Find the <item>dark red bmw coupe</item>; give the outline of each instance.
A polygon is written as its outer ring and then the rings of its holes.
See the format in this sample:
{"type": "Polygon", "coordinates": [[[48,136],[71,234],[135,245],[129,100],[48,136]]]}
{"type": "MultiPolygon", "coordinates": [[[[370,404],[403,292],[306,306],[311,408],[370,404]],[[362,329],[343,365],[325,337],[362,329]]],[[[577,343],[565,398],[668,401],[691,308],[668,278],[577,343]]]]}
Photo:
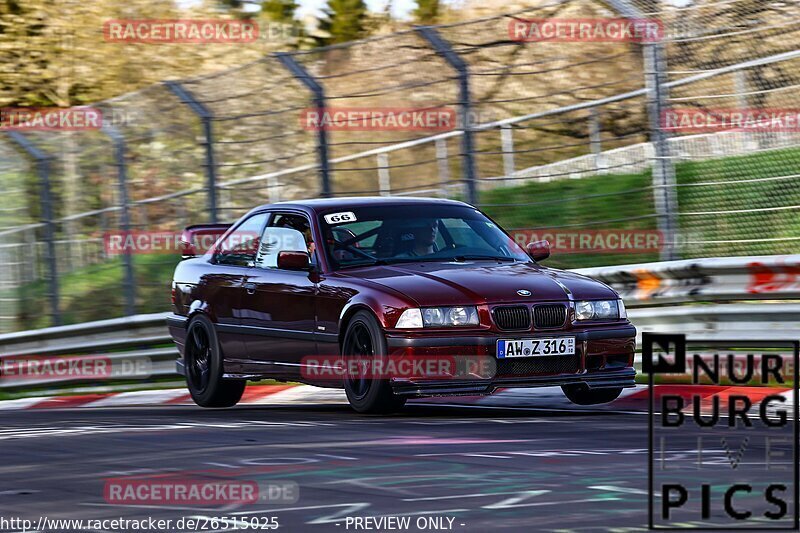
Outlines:
{"type": "Polygon", "coordinates": [[[254,209],[231,226],[188,227],[183,236],[186,259],[177,266],[172,287],[174,311],[167,324],[181,354],[177,364],[196,403],[205,407],[230,407],[240,400],[247,380],[273,379],[344,388],[352,407],[360,412],[386,412],[400,408],[408,397],[490,394],[501,387],[561,386],[568,399],[577,404],[606,403],[616,398],[624,387],[634,386],[635,330],[617,293],[602,283],[577,274],[543,267],[539,263],[550,255],[547,242],[533,243],[524,251],[498,225],[474,207],[460,202],[436,199],[342,198],[271,204],[254,209]],[[193,250],[196,234],[209,231],[223,234],[202,256],[193,250]]]}

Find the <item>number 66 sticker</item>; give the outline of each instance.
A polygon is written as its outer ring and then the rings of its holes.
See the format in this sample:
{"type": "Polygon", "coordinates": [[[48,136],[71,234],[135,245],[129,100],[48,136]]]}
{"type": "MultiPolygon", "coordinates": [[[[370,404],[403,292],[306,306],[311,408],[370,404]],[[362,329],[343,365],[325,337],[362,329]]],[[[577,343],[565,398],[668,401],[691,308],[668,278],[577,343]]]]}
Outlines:
{"type": "Polygon", "coordinates": [[[338,224],[350,222],[354,222],[357,220],[355,214],[352,212],[344,212],[340,213],[329,214],[324,216],[324,220],[329,224],[338,224]]]}

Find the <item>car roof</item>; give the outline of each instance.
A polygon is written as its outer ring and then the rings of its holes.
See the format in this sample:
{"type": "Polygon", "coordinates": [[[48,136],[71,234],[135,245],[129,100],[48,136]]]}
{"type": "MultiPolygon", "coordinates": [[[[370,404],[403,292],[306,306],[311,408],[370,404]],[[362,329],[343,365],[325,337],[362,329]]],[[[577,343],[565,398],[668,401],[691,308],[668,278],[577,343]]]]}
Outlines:
{"type": "Polygon", "coordinates": [[[467,204],[459,201],[439,198],[407,197],[362,197],[325,198],[279,202],[261,206],[257,209],[281,207],[310,209],[316,212],[321,212],[333,209],[345,209],[380,205],[389,206],[416,205],[446,205],[471,207],[467,204]]]}

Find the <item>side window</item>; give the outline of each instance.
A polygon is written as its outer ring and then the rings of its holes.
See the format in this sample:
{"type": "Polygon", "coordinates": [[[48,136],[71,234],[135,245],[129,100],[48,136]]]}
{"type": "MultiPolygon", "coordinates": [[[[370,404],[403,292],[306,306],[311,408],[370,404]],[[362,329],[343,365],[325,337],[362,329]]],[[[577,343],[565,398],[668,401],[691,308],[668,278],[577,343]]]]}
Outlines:
{"type": "Polygon", "coordinates": [[[308,252],[307,245],[303,234],[297,230],[289,228],[273,227],[267,227],[261,240],[261,245],[256,262],[256,266],[260,268],[277,268],[277,262],[278,254],[283,251],[297,251],[308,252]]]}
{"type": "Polygon", "coordinates": [[[218,245],[214,260],[219,264],[249,267],[254,265],[259,246],[261,232],[269,214],[264,213],[254,215],[243,222],[218,245]]]}
{"type": "Polygon", "coordinates": [[[286,213],[278,213],[273,215],[270,224],[265,228],[255,266],[262,268],[277,268],[277,262],[278,254],[283,251],[301,251],[309,253],[313,260],[315,248],[311,235],[310,223],[305,216],[286,213]]]}

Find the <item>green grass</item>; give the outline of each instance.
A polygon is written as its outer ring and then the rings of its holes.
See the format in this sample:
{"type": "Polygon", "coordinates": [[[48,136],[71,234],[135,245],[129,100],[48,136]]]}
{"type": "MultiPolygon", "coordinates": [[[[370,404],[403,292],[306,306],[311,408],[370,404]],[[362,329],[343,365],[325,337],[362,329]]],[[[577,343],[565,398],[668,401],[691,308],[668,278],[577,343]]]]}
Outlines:
{"type": "MultiPolygon", "coordinates": [[[[680,255],[684,258],[741,255],[782,254],[795,252],[798,241],[768,241],[764,238],[800,237],[800,219],[796,210],[786,210],[705,215],[689,214],[698,212],[744,210],[800,205],[800,178],[773,179],[800,174],[800,149],[783,149],[742,156],[676,164],[677,197],[681,215],[678,220],[681,233],[693,240],[712,241],[749,240],[753,242],[706,244],[690,244],[679,247],[680,255]],[[764,181],[741,183],[756,179],[764,181]]],[[[482,208],[505,228],[620,229],[652,230],[657,228],[654,207],[651,172],[632,174],[608,174],[542,183],[529,183],[516,187],[501,188],[481,193],[482,208]],[[512,206],[502,204],[528,204],[512,206]]],[[[547,264],[560,267],[581,267],[657,261],[658,253],[619,254],[571,253],[554,256],[547,264]]]]}
{"type": "MultiPolygon", "coordinates": [[[[656,229],[655,218],[634,218],[630,220],[618,220],[622,218],[645,217],[652,213],[652,192],[649,186],[651,179],[649,172],[633,174],[608,174],[583,178],[578,180],[568,179],[543,183],[532,182],[520,186],[497,189],[481,193],[481,208],[507,230],[532,228],[569,230],[586,229],[593,230],[612,229],[656,229]],[[506,204],[529,204],[515,206],[506,204]],[[619,207],[619,203],[624,203],[624,208],[619,207]]],[[[594,254],[570,253],[555,255],[547,261],[549,265],[559,267],[578,267],[617,263],[659,260],[656,253],[633,255],[625,254],[594,254]]]]}
{"type": "MultiPolygon", "coordinates": [[[[124,287],[124,270],[121,258],[115,258],[105,263],[78,269],[62,275],[59,280],[63,323],[67,324],[98,320],[123,316],[125,296],[124,287]]],[[[172,255],[134,255],[134,274],[136,281],[136,313],[164,312],[170,309],[170,286],[173,272],[180,258],[172,255]]],[[[43,281],[38,281],[22,287],[19,292],[21,300],[18,329],[35,329],[49,326],[47,284],[43,281]]]]}

